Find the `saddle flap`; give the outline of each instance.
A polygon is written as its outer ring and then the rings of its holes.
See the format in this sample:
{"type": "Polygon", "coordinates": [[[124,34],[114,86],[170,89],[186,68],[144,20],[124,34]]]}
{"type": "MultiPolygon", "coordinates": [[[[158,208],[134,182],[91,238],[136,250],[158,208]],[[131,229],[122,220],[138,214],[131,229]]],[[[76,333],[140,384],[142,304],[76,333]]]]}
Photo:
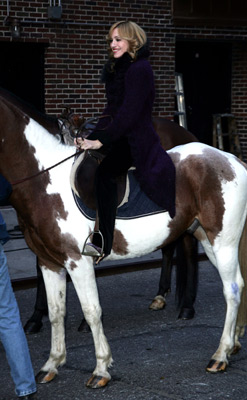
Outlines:
{"type": "MultiPolygon", "coordinates": [[[[100,162],[103,160],[104,156],[103,154],[97,151],[89,151],[87,150],[80,155],[76,160],[72,168],[71,175],[71,184],[72,188],[76,194],[87,207],[91,209],[96,210],[96,202],[94,185],[95,179],[96,170],[100,162]]],[[[127,179],[127,173],[117,178],[118,196],[118,204],[121,205],[125,202],[126,195],[128,194],[128,190],[125,189],[129,187],[126,183],[127,179]]]]}

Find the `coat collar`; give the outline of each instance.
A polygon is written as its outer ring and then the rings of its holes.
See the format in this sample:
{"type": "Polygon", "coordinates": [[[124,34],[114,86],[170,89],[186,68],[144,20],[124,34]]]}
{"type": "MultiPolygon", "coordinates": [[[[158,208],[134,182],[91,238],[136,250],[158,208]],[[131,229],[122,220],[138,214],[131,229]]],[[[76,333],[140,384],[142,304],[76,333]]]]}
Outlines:
{"type": "Polygon", "coordinates": [[[131,64],[136,61],[140,59],[144,59],[149,57],[150,53],[148,44],[142,46],[137,52],[135,60],[134,61],[128,52],[124,53],[121,57],[114,59],[116,58],[110,58],[104,66],[102,71],[101,78],[101,82],[105,83],[106,82],[111,79],[118,73],[125,73],[131,64]]]}

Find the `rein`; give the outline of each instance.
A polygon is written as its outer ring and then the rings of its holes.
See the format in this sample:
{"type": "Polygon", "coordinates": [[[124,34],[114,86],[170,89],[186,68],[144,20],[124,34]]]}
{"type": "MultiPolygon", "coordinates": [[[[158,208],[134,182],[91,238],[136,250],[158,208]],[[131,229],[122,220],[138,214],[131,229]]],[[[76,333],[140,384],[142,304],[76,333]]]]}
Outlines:
{"type": "MultiPolygon", "coordinates": [[[[75,153],[70,156],[51,166],[35,174],[21,179],[11,183],[12,186],[22,183],[35,178],[47,172],[63,163],[72,158],[76,156],[77,156],[85,150],[77,150],[76,153],[75,153]]],[[[93,130],[91,124],[94,124],[98,120],[103,118],[107,118],[112,117],[109,115],[101,115],[103,116],[89,118],[81,124],[77,130],[75,138],[79,137],[82,133],[84,129],[85,130],[89,132],[93,130]]],[[[74,114],[72,113],[68,113],[68,116],[62,115],[62,120],[67,121],[72,125],[72,123],[70,119],[70,116],[74,114]]],[[[60,132],[60,135],[63,139],[63,136],[60,132]]],[[[61,131],[62,133],[63,127],[63,126],[62,126],[61,131]]],[[[108,128],[107,127],[103,129],[103,130],[108,128]]]]}
{"type": "Polygon", "coordinates": [[[19,184],[37,177],[47,172],[63,163],[71,158],[76,156],[84,151],[85,150],[77,150],[76,153],[75,153],[68,157],[53,165],[35,174],[24,178],[11,183],[12,186],[19,184]]]}

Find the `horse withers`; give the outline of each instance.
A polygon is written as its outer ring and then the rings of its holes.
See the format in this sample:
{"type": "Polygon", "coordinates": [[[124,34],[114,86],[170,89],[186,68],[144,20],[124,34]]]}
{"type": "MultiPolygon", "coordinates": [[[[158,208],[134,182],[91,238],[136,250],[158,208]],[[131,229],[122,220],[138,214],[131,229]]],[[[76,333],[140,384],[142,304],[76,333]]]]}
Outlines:
{"type": "MultiPolygon", "coordinates": [[[[69,157],[73,154],[74,149],[61,143],[41,125],[4,99],[0,99],[0,172],[12,183],[31,175],[37,175],[35,179],[26,181],[19,185],[14,185],[10,201],[16,210],[27,244],[38,257],[46,287],[51,327],[51,351],[48,359],[42,367],[37,377],[38,382],[48,382],[56,376],[58,367],[66,362],[66,351],[64,333],[64,325],[66,290],[66,273],[68,272],[75,287],[85,318],[90,326],[95,346],[96,366],[86,385],[92,388],[104,387],[111,378],[108,370],[112,362],[111,350],[105,335],[101,319],[101,310],[92,258],[81,255],[85,237],[94,229],[94,222],[82,215],[75,204],[70,185],[70,172],[73,161],[69,157]],[[40,175],[41,171],[64,158],[67,162],[40,175]]],[[[247,174],[246,165],[234,156],[200,143],[191,143],[168,150],[175,165],[177,177],[176,186],[176,215],[172,220],[167,211],[141,218],[122,220],[116,219],[115,232],[115,241],[109,260],[120,260],[144,255],[163,247],[174,241],[193,225],[194,221],[199,221],[194,235],[201,243],[208,257],[218,270],[223,283],[224,295],[227,306],[224,327],[218,348],[207,366],[207,370],[211,372],[226,370],[229,354],[240,347],[239,336],[246,321],[246,290],[242,288],[247,284],[246,269],[246,250],[247,174]],[[151,236],[149,230],[144,229],[147,225],[152,227],[151,236]]]]}

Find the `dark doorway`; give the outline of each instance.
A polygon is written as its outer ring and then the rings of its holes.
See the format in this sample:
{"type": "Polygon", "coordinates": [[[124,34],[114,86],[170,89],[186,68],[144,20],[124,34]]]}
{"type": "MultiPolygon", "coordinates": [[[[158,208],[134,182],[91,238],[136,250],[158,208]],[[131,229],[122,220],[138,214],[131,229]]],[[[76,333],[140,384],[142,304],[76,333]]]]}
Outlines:
{"type": "Polygon", "coordinates": [[[188,130],[195,134],[200,141],[207,144],[212,145],[212,115],[218,113],[229,113],[231,110],[231,44],[225,43],[215,43],[196,41],[193,42],[179,41],[176,44],[176,72],[183,74],[185,99],[187,118],[188,130]]]}
{"type": "Polygon", "coordinates": [[[5,42],[0,42],[0,52],[1,56],[0,71],[0,86],[8,90],[37,108],[39,111],[44,112],[44,56],[45,46],[42,44],[33,43],[5,42]]]}

